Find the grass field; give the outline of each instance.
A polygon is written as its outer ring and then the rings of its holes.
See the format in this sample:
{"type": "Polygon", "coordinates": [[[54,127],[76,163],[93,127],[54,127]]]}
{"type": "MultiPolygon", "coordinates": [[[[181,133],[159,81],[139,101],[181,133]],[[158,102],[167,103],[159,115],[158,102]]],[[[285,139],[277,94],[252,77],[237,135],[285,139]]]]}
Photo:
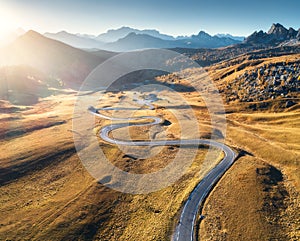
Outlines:
{"type": "MultiPolygon", "coordinates": [[[[72,135],[72,123],[71,119],[75,97],[73,94],[60,96],[50,97],[34,107],[26,108],[17,112],[7,113],[2,126],[3,136],[12,132],[17,134],[9,135],[0,142],[5,151],[1,155],[2,185],[0,189],[1,215],[0,239],[23,240],[120,240],[166,240],[170,238],[180,209],[190,193],[201,178],[211,168],[221,159],[221,153],[217,149],[207,162],[202,163],[207,152],[207,148],[199,148],[196,158],[186,173],[174,184],[159,191],[146,195],[137,195],[123,194],[107,188],[95,181],[84,168],[75,152],[72,135]],[[13,119],[18,114],[18,120],[13,119]]],[[[135,160],[127,156],[120,150],[99,140],[100,144],[109,160],[118,167],[128,172],[141,173],[147,173],[155,171],[166,166],[178,152],[178,147],[165,147],[152,158],[135,160]]],[[[171,125],[163,127],[170,138],[179,137],[181,133],[177,131],[178,122],[173,113],[162,108],[153,111],[147,110],[138,111],[134,115],[158,115],[170,121],[171,125]]],[[[139,139],[149,137],[147,128],[137,128],[131,127],[129,131],[131,137],[139,139]]],[[[109,97],[106,104],[111,105],[117,102],[118,98],[109,97]]],[[[96,126],[96,130],[107,122],[99,120],[96,126]]],[[[197,112],[197,119],[205,119],[201,112],[197,112]]],[[[113,135],[122,137],[122,131],[116,131],[113,135]]],[[[189,148],[185,148],[185,152],[190,152],[189,148]]],[[[193,135],[187,131],[186,135],[193,135]]],[[[186,110],[180,110],[183,114],[186,110]]],[[[202,134],[210,133],[207,131],[202,134]]]]}
{"type": "MultiPolygon", "coordinates": [[[[95,181],[83,166],[76,152],[73,141],[72,116],[76,95],[70,92],[61,95],[46,97],[34,106],[11,106],[5,102],[1,102],[0,131],[2,151],[0,157],[1,184],[0,191],[0,240],[169,240],[171,236],[181,209],[189,194],[205,174],[221,160],[223,154],[216,150],[204,163],[208,148],[200,147],[197,151],[197,156],[185,174],[176,182],[170,186],[149,194],[132,195],[114,191],[95,181]]],[[[300,240],[300,177],[299,146],[300,120],[299,103],[289,108],[283,108],[284,98],[267,101],[267,108],[254,111],[248,106],[253,103],[230,102],[226,105],[227,133],[214,130],[220,136],[226,134],[226,143],[240,152],[241,156],[216,187],[207,200],[203,208],[205,219],[201,222],[199,234],[202,240],[300,240]]],[[[129,136],[133,139],[148,139],[154,136],[161,139],[209,137],[213,131],[210,123],[211,118],[205,104],[197,92],[186,92],[182,90],[178,96],[172,98],[167,91],[160,93],[165,97],[154,103],[155,110],[142,109],[132,112],[132,116],[149,115],[159,116],[168,122],[158,129],[151,127],[131,127],[125,130],[119,130],[112,132],[114,137],[120,138],[129,136]],[[188,107],[192,108],[195,118],[199,125],[200,133],[196,133],[189,127],[188,114],[188,107]],[[184,127],[185,132],[179,128],[180,124],[184,127]],[[182,102],[181,97],[185,98],[187,102],[182,102]]],[[[154,148],[145,152],[150,158],[137,158],[133,155],[126,155],[126,148],[122,150],[99,139],[99,144],[106,156],[116,167],[131,173],[147,173],[156,171],[166,166],[178,152],[179,147],[154,148]]],[[[221,89],[245,69],[234,71],[241,63],[230,66],[213,66],[210,73],[217,86],[221,89]]],[[[128,103],[133,99],[134,93],[128,91],[121,93],[107,93],[97,107],[118,105],[121,99],[128,103]]],[[[110,122],[96,118],[93,133],[98,133],[99,129],[110,122]]],[[[128,112],[119,111],[116,115],[128,117],[128,112]]],[[[280,59],[266,59],[267,62],[284,61],[280,59]]],[[[159,80],[168,82],[168,75],[159,80]]],[[[222,120],[217,119],[217,129],[222,120]]],[[[184,152],[189,153],[192,149],[186,148],[184,152]]],[[[184,84],[184,80],[177,80],[179,84],[184,84]]],[[[293,62],[296,57],[288,58],[293,62]]],[[[248,66],[249,70],[255,66],[248,66]]]]}

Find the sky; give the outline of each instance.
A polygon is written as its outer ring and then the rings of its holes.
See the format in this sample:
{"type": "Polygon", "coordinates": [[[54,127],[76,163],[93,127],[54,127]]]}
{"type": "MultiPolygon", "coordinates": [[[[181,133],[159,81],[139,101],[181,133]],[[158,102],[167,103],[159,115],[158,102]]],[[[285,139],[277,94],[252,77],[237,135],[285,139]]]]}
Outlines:
{"type": "Polygon", "coordinates": [[[73,33],[83,33],[96,35],[105,32],[109,29],[115,29],[123,26],[127,26],[139,29],[156,29],[163,33],[175,36],[196,34],[200,31],[203,30],[213,35],[219,33],[228,33],[238,36],[247,36],[256,30],[262,30],[267,31],[273,23],[281,23],[287,27],[300,28],[300,0],[283,1],[279,0],[254,0],[250,1],[244,0],[210,0],[206,1],[200,0],[182,0],[178,1],[162,0],[53,0],[49,1],[45,0],[0,0],[0,37],[5,34],[18,28],[22,28],[28,30],[32,29],[41,33],[48,32],[57,32],[63,30],[73,33]]]}

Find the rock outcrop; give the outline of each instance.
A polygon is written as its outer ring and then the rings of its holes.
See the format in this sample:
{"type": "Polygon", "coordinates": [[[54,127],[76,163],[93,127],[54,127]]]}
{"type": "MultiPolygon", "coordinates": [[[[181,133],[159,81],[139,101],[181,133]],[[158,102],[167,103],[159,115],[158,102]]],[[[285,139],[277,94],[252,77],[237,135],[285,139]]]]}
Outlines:
{"type": "MultiPolygon", "coordinates": [[[[225,92],[227,97],[227,101],[233,101],[237,100],[241,102],[257,102],[266,100],[275,99],[278,97],[289,98],[300,91],[300,62],[291,63],[287,63],[283,63],[269,64],[260,67],[252,71],[247,71],[243,74],[239,76],[233,81],[227,85],[225,92]]],[[[290,107],[291,102],[287,105],[290,107]]]]}

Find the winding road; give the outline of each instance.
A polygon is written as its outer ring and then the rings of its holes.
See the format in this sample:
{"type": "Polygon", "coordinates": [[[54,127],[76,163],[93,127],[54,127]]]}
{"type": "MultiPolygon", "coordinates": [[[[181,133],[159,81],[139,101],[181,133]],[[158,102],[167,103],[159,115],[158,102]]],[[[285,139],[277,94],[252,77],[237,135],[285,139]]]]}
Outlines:
{"type": "MultiPolygon", "coordinates": [[[[98,117],[115,121],[124,121],[127,123],[110,124],[112,125],[104,126],[100,131],[100,137],[105,141],[113,144],[131,146],[153,146],[176,145],[190,145],[201,144],[218,148],[224,152],[224,157],[219,164],[212,169],[201,181],[192,192],[184,205],[179,221],[172,238],[173,241],[192,241],[196,240],[194,228],[196,224],[196,218],[199,212],[199,209],[203,204],[206,198],[215,185],[234,162],[237,156],[235,152],[230,148],[222,143],[205,139],[196,139],[166,140],[144,141],[130,141],[114,139],[109,137],[109,133],[114,130],[130,126],[148,126],[162,123],[162,118],[151,116],[146,116],[127,118],[118,118],[110,117],[100,113],[99,111],[116,110],[119,108],[104,108],[97,109],[93,107],[89,107],[89,112],[98,117]],[[142,123],[130,123],[130,121],[141,121],[145,121],[142,123]]],[[[150,109],[154,109],[151,104],[147,104],[150,109]]],[[[120,109],[124,110],[124,108],[120,108],[120,109]]]]}

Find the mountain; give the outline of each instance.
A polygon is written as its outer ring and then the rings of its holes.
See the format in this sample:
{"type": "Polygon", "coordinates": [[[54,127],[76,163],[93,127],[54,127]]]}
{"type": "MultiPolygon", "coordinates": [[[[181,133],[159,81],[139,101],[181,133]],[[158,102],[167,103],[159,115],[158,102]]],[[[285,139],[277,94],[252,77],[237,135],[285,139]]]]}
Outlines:
{"type": "Polygon", "coordinates": [[[103,57],[100,52],[96,55],[70,46],[63,43],[46,37],[34,31],[29,31],[20,37],[11,44],[4,48],[0,49],[0,66],[20,66],[22,65],[29,66],[42,73],[47,77],[55,80],[65,87],[70,88],[77,89],[92,70],[109,57],[109,53],[105,52],[103,57]]]}
{"type": "Polygon", "coordinates": [[[145,48],[213,48],[224,47],[242,42],[237,36],[235,40],[231,35],[221,36],[212,36],[201,30],[197,35],[176,37],[163,34],[156,30],[140,30],[127,27],[123,27],[115,30],[108,30],[107,32],[96,37],[92,35],[78,34],[71,34],[65,31],[63,31],[56,33],[45,33],[44,36],[60,41],[77,48],[86,49],[101,49],[109,51],[127,51],[145,48]]]}
{"type": "Polygon", "coordinates": [[[109,30],[105,33],[99,35],[95,38],[96,40],[109,43],[110,42],[115,42],[125,37],[129,34],[131,33],[140,34],[146,34],[153,37],[159,38],[163,40],[174,40],[174,37],[169,35],[163,34],[156,30],[141,30],[135,29],[128,27],[124,27],[114,30],[109,30]]]}
{"type": "Polygon", "coordinates": [[[105,46],[106,49],[109,49],[115,51],[129,51],[137,49],[152,48],[169,48],[175,46],[175,41],[169,41],[154,37],[146,34],[142,34],[130,33],[125,37],[120,39],[115,42],[111,43],[107,43],[105,46]]]}
{"type": "Polygon", "coordinates": [[[230,38],[224,37],[222,37],[212,36],[203,31],[201,31],[197,34],[199,35],[192,35],[191,38],[180,40],[188,44],[188,47],[195,48],[215,48],[224,47],[240,43],[240,41],[234,40],[230,38]]]}
{"type": "Polygon", "coordinates": [[[234,36],[230,34],[217,34],[214,36],[221,38],[228,38],[239,41],[241,42],[245,40],[245,37],[243,36],[234,36]]]}
{"type": "Polygon", "coordinates": [[[190,37],[180,39],[172,40],[164,40],[160,38],[154,37],[147,34],[141,34],[131,33],[115,42],[111,43],[107,43],[103,48],[115,51],[128,51],[137,49],[150,48],[213,48],[224,47],[235,44],[240,43],[240,41],[235,40],[228,38],[220,38],[216,36],[212,36],[208,34],[201,30],[198,35],[194,35],[190,37]]]}
{"type": "Polygon", "coordinates": [[[103,48],[104,43],[99,40],[93,39],[93,36],[89,35],[73,34],[69,33],[65,31],[60,31],[62,32],[54,33],[45,33],[44,36],[49,38],[63,42],[71,46],[78,48],[95,48],[99,49],[103,48]]]}
{"type": "Polygon", "coordinates": [[[262,30],[258,32],[257,31],[255,32],[247,38],[245,39],[245,43],[248,44],[254,45],[271,46],[275,46],[283,43],[287,41],[293,40],[299,38],[299,29],[297,32],[295,29],[291,28],[287,29],[282,25],[278,23],[277,24],[273,24],[270,29],[267,33],[262,31],[262,30]]]}

